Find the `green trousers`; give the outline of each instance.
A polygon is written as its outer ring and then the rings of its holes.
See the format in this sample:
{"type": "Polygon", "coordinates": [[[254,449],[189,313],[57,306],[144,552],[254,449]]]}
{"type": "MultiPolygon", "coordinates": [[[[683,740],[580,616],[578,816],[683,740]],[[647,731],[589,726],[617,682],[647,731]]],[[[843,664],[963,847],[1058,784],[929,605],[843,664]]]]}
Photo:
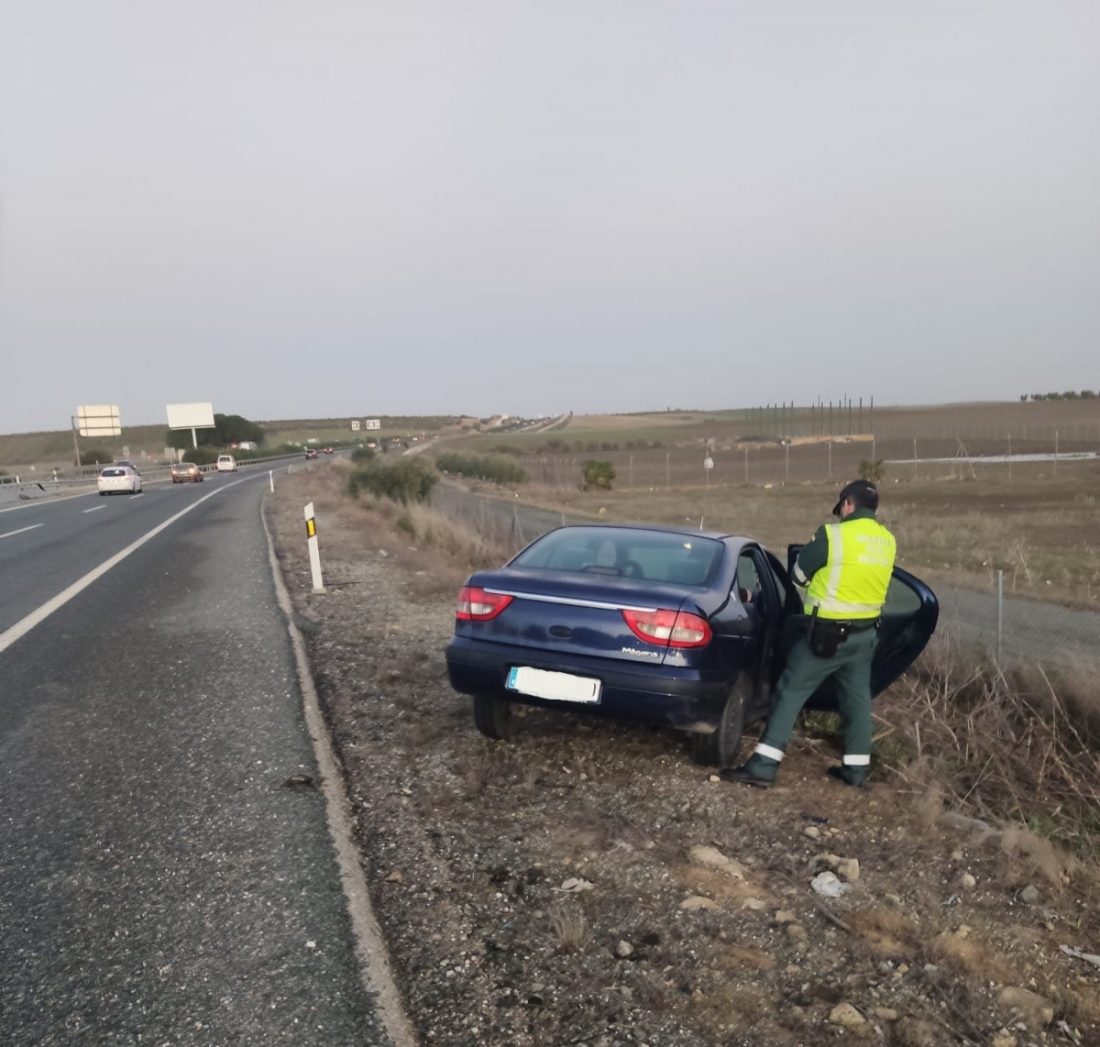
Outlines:
{"type": "Polygon", "coordinates": [[[870,761],[872,729],[870,681],[871,663],[878,637],[877,629],[851,633],[832,658],[821,658],[813,654],[805,637],[801,638],[792,649],[777,687],[774,707],[756,754],[772,761],[781,760],[798,715],[808,700],[825,681],[833,677],[838,693],[838,710],[842,719],[846,765],[866,768],[870,761]]]}

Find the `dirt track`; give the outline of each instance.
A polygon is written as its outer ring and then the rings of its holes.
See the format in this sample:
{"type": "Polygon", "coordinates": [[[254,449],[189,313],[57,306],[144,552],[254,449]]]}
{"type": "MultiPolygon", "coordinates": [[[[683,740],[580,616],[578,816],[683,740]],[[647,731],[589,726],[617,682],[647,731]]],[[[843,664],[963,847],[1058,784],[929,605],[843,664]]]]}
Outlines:
{"type": "Polygon", "coordinates": [[[711,781],[677,734],[559,714],[531,713],[514,744],[489,743],[475,732],[467,701],[449,691],[442,657],[461,571],[406,543],[340,494],[340,471],[327,466],[284,480],[269,506],[284,568],[346,774],[373,897],[421,1042],[432,1045],[652,1044],[665,1046],[823,1044],[844,1036],[897,1045],[1100,1043],[1100,969],[1060,952],[1060,945],[1100,952],[1100,916],[1079,875],[1042,850],[1028,858],[1013,837],[944,825],[933,798],[903,795],[881,781],[869,794],[855,794],[823,778],[831,757],[826,743],[805,739],[794,747],[780,787],[765,794],[711,781]],[[315,500],[329,594],[312,596],[301,532],[301,504],[315,500]],[[825,901],[808,886],[815,870],[838,859],[858,861],[840,866],[849,881],[843,897],[825,901]]]}

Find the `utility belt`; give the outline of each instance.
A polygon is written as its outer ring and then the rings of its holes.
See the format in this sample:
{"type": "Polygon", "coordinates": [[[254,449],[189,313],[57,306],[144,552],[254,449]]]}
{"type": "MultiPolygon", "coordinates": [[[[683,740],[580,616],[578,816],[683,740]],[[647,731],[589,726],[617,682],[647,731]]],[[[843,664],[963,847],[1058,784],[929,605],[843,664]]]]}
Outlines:
{"type": "Polygon", "coordinates": [[[819,658],[833,658],[839,646],[845,642],[850,634],[879,629],[881,618],[848,620],[820,619],[816,607],[811,618],[807,640],[812,653],[819,658]]]}

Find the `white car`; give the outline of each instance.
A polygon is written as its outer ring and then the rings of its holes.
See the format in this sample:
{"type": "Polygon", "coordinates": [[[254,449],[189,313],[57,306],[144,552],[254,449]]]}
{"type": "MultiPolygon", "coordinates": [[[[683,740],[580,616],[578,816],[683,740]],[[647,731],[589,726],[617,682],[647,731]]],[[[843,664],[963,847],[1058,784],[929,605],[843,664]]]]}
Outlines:
{"type": "Polygon", "coordinates": [[[237,471],[237,465],[235,459],[232,455],[223,454],[218,456],[216,463],[216,471],[221,472],[230,472],[237,471]]]}
{"type": "Polygon", "coordinates": [[[101,496],[118,492],[134,494],[142,492],[142,480],[140,474],[130,466],[112,465],[103,468],[97,476],[97,490],[101,496]]]}

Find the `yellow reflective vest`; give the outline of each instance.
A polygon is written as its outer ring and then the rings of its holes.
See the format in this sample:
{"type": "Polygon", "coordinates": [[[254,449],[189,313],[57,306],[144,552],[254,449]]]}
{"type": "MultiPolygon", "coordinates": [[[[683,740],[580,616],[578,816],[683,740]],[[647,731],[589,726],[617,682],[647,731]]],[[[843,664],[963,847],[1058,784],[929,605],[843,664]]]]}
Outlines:
{"type": "Polygon", "coordinates": [[[844,620],[872,619],[880,615],[892,574],[896,551],[896,540],[889,530],[873,518],[865,517],[825,525],[828,542],[828,558],[826,564],[813,574],[804,598],[804,612],[811,615],[816,607],[821,619],[844,620]]]}

